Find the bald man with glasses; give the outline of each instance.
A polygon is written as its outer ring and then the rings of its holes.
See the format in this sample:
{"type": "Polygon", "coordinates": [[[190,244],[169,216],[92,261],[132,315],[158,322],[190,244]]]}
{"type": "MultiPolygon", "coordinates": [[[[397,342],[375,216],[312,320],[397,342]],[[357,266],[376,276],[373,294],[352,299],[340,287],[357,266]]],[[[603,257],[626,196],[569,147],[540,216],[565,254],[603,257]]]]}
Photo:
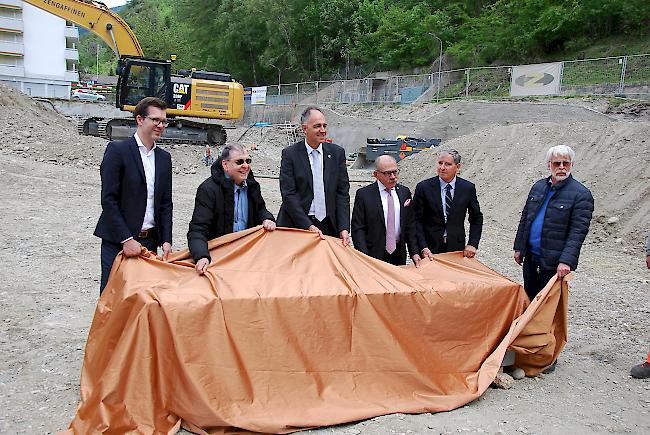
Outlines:
{"type": "Polygon", "coordinates": [[[399,170],[396,161],[392,156],[382,155],[375,160],[375,168],[373,174],[377,181],[358,190],[356,194],[352,215],[351,227],[353,244],[356,249],[370,256],[394,265],[406,265],[407,251],[407,245],[416,266],[419,266],[418,248],[412,209],[410,205],[412,196],[409,188],[398,183],[399,170]]]}

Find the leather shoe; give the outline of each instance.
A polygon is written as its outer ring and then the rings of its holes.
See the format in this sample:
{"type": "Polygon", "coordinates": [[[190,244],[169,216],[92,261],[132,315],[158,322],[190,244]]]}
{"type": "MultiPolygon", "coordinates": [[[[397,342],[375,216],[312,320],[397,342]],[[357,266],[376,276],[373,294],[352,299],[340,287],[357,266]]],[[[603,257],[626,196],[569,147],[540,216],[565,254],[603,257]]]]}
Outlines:
{"type": "Polygon", "coordinates": [[[630,374],[633,378],[642,379],[650,378],[650,362],[647,361],[643,363],[635,366],[631,368],[630,373],[630,374]]]}
{"type": "Polygon", "coordinates": [[[557,360],[556,359],[550,366],[543,370],[542,374],[550,374],[554,372],[556,368],[557,364],[557,360]]]}

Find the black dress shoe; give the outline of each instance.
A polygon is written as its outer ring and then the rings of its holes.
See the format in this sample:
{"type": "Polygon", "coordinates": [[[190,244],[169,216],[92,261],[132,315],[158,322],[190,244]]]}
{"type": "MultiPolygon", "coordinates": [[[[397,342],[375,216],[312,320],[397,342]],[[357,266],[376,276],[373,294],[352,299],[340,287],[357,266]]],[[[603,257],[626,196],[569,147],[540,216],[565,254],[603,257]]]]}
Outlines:
{"type": "Polygon", "coordinates": [[[544,369],[542,373],[546,374],[550,374],[554,372],[556,368],[557,364],[557,360],[550,365],[550,366],[545,369],[544,369]]]}

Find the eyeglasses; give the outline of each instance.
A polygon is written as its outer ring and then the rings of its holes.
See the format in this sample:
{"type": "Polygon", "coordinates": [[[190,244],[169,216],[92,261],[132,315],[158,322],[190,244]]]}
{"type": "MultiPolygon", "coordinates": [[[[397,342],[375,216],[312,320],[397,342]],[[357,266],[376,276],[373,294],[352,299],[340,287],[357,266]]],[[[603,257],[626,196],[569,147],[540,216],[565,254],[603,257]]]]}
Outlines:
{"type": "Polygon", "coordinates": [[[150,119],[156,127],[162,124],[163,127],[166,127],[170,124],[168,120],[166,119],[155,118],[147,116],[146,118],[150,119]]]}
{"type": "Polygon", "coordinates": [[[551,164],[554,168],[558,168],[561,166],[568,167],[572,165],[572,162],[570,161],[552,161],[551,164]]]}
{"type": "Polygon", "coordinates": [[[247,159],[239,158],[241,159],[233,160],[228,159],[228,161],[232,161],[233,162],[237,165],[240,166],[246,163],[250,165],[252,163],[252,159],[250,158],[245,158],[247,159]]]}
{"type": "Polygon", "coordinates": [[[385,176],[390,176],[395,175],[396,177],[399,173],[399,169],[395,170],[383,171],[377,171],[380,173],[385,176]]]}

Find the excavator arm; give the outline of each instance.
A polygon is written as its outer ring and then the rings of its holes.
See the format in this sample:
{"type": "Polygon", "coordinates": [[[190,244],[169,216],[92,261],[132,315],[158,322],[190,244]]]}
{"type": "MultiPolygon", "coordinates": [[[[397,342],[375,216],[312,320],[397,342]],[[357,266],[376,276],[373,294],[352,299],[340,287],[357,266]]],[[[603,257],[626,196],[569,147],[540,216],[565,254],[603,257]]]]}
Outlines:
{"type": "Polygon", "coordinates": [[[119,57],[130,56],[143,57],[144,53],[135,35],[125,21],[113,12],[102,2],[91,0],[23,0],[27,3],[87,29],[101,38],[119,57]]]}

